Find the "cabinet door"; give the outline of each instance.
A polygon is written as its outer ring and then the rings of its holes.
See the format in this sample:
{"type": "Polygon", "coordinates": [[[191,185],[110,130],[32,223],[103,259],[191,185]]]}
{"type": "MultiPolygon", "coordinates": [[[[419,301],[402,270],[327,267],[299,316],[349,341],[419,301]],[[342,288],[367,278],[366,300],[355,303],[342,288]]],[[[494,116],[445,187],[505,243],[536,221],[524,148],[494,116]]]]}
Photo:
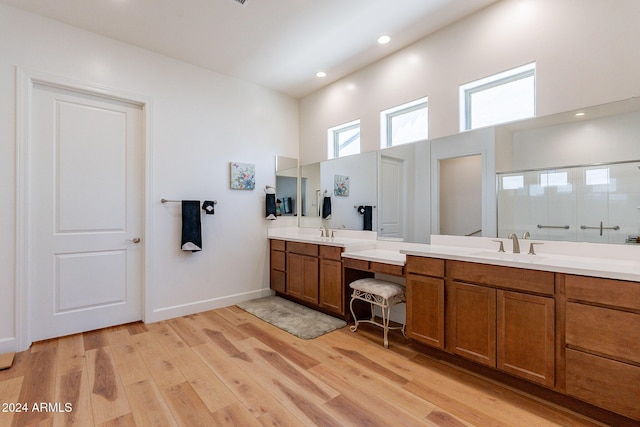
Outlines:
{"type": "Polygon", "coordinates": [[[554,300],[551,298],[529,295],[513,292],[497,290],[498,325],[497,368],[506,372],[549,387],[554,387],[555,371],[554,300]]]}
{"type": "Polygon", "coordinates": [[[315,304],[318,304],[318,283],[319,267],[318,258],[299,254],[289,253],[287,259],[287,289],[286,294],[315,304]]]}
{"type": "Polygon", "coordinates": [[[444,349],[444,338],[445,332],[444,319],[445,289],[444,280],[416,275],[412,274],[408,274],[406,283],[407,301],[407,336],[426,344],[440,349],[444,349]]]}
{"type": "Polygon", "coordinates": [[[287,256],[286,291],[287,295],[302,299],[303,292],[304,274],[305,263],[304,262],[305,256],[297,254],[288,254],[287,256]]]}
{"type": "Polygon", "coordinates": [[[303,300],[310,302],[317,305],[319,302],[319,261],[317,257],[303,256],[303,292],[302,296],[303,300]]]}
{"type": "Polygon", "coordinates": [[[339,314],[344,314],[343,292],[342,283],[342,263],[339,261],[322,259],[320,263],[320,306],[330,310],[339,314]]]}
{"type": "Polygon", "coordinates": [[[484,365],[496,367],[496,290],[491,288],[452,281],[448,283],[450,323],[447,338],[449,343],[447,347],[449,351],[484,365]]]}

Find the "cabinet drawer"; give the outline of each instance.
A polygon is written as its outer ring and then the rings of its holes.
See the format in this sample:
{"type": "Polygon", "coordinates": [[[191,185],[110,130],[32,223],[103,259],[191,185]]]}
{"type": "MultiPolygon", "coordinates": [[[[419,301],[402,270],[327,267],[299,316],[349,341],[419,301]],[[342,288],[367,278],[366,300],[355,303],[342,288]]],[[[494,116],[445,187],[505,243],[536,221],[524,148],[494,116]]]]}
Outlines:
{"type": "Polygon", "coordinates": [[[271,268],[274,270],[286,271],[285,267],[284,258],[285,260],[284,252],[276,251],[271,251],[271,268]]]}
{"type": "Polygon", "coordinates": [[[570,300],[576,300],[614,306],[636,310],[640,310],[640,283],[608,279],[596,278],[583,276],[565,275],[566,298],[570,300]]]}
{"type": "Polygon", "coordinates": [[[287,251],[291,253],[313,256],[318,256],[318,245],[298,242],[287,242],[287,251]]]}
{"type": "Polygon", "coordinates": [[[286,290],[286,276],[284,271],[271,270],[270,277],[271,281],[269,286],[275,291],[284,293],[286,290]]]}
{"type": "Polygon", "coordinates": [[[638,396],[640,396],[640,367],[634,366],[570,349],[566,349],[566,392],[570,395],[593,404],[640,421],[640,405],[638,405],[638,396]]]}
{"type": "Polygon", "coordinates": [[[568,302],[566,306],[566,340],[567,344],[622,360],[635,362],[640,364],[640,315],[633,313],[575,303],[568,302]]]}
{"type": "Polygon", "coordinates": [[[409,273],[427,276],[444,277],[445,267],[445,262],[441,259],[423,257],[411,256],[407,256],[406,265],[406,271],[409,273]]]}
{"type": "Polygon", "coordinates": [[[342,248],[341,247],[321,245],[319,248],[320,257],[333,260],[340,261],[341,259],[342,248]]]}
{"type": "Polygon", "coordinates": [[[388,264],[375,262],[370,262],[370,270],[376,273],[380,273],[385,274],[397,276],[404,276],[404,267],[399,265],[388,264]]]}
{"type": "Polygon", "coordinates": [[[343,264],[345,268],[352,268],[354,269],[368,271],[369,269],[369,261],[350,258],[344,258],[343,260],[343,264]]]}
{"type": "Polygon", "coordinates": [[[284,251],[285,251],[285,241],[281,240],[272,239],[271,241],[270,239],[271,245],[271,249],[275,250],[284,251]]]}
{"type": "Polygon", "coordinates": [[[526,269],[457,261],[447,261],[447,273],[450,278],[462,281],[515,290],[519,290],[549,295],[554,295],[555,274],[550,272],[526,269]]]}

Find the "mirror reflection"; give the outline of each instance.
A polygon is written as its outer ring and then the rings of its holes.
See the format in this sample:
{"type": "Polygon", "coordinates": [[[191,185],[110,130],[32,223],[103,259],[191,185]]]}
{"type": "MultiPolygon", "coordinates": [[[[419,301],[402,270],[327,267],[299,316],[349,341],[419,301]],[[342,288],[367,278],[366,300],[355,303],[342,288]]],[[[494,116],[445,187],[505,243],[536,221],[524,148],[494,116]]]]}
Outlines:
{"type": "Polygon", "coordinates": [[[498,210],[499,224],[498,235],[505,236],[512,232],[519,234],[529,232],[532,239],[575,241],[598,243],[638,243],[640,195],[638,184],[640,180],[640,161],[620,163],[527,171],[498,174],[498,210]]]}
{"type": "Polygon", "coordinates": [[[631,98],[621,101],[454,135],[433,140],[398,146],[301,167],[301,227],[320,227],[363,230],[363,216],[356,211],[359,206],[377,206],[373,210],[372,228],[380,238],[428,243],[431,234],[479,235],[505,237],[512,232],[521,234],[527,231],[535,238],[550,240],[579,240],[608,243],[636,243],[632,239],[640,234],[639,164],[634,163],[640,158],[640,98],[631,98]],[[334,186],[337,175],[349,177],[349,196],[336,196],[334,186]],[[325,190],[330,198],[333,213],[327,221],[321,218],[325,190]],[[608,174],[609,183],[586,184],[599,177],[608,174]],[[570,229],[560,228],[539,228],[538,226],[570,225],[570,229]],[[617,170],[620,163],[628,164],[621,176],[617,170]],[[567,181],[558,182],[566,173],[567,181]],[[600,237],[600,221],[603,229],[600,237]],[[618,230],[606,230],[618,226],[618,230]]]}
{"type": "Polygon", "coordinates": [[[276,216],[297,216],[297,201],[298,177],[298,160],[294,158],[279,156],[276,157],[276,216]]]}
{"type": "Polygon", "coordinates": [[[343,229],[362,230],[368,227],[373,230],[377,230],[377,219],[374,212],[377,199],[377,152],[371,152],[329,160],[301,167],[301,185],[302,215],[300,219],[300,227],[325,227],[336,230],[343,229]],[[358,211],[360,206],[365,208],[364,212],[358,211]]]}

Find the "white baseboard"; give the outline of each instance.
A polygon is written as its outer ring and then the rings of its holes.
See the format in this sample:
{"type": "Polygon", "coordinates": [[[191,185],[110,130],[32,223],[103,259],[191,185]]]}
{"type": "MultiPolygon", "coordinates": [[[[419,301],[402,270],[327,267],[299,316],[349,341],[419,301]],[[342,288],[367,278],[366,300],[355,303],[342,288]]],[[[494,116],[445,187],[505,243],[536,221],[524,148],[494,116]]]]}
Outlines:
{"type": "Polygon", "coordinates": [[[0,339],[0,354],[15,352],[17,351],[17,342],[15,337],[12,337],[8,338],[4,338],[0,339]]]}
{"type": "Polygon", "coordinates": [[[253,299],[269,296],[275,294],[270,288],[265,288],[259,290],[200,301],[174,306],[161,308],[153,310],[150,316],[145,316],[144,323],[151,323],[206,311],[230,306],[235,304],[253,299]]]}

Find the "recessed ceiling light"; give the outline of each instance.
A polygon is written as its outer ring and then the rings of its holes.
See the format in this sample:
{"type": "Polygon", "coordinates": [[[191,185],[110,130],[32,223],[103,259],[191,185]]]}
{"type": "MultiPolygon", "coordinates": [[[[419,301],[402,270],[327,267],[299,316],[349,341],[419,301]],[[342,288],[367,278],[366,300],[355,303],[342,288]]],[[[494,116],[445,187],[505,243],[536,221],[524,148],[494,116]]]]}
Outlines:
{"type": "Polygon", "coordinates": [[[316,73],[316,77],[321,78],[323,78],[327,76],[326,72],[322,71],[320,71],[316,73]]]}
{"type": "Polygon", "coordinates": [[[381,35],[377,40],[378,43],[383,45],[389,43],[390,41],[390,37],[387,35],[381,35]]]}
{"type": "Polygon", "coordinates": [[[584,112],[577,112],[579,113],[575,113],[576,118],[577,117],[580,117],[586,115],[586,113],[584,112]]]}

